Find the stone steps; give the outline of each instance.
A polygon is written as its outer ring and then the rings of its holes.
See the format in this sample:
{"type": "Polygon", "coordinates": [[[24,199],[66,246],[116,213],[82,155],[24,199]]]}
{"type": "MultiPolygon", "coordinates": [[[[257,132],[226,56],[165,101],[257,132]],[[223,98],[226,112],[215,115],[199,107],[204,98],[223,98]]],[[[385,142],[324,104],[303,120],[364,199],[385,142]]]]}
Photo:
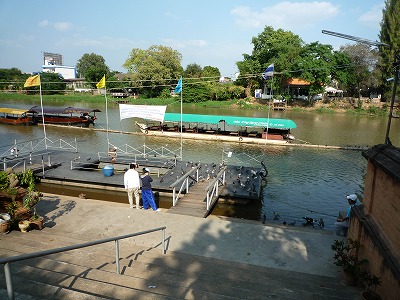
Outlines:
{"type": "MultiPolygon", "coordinates": [[[[129,240],[120,242],[120,267],[121,275],[116,274],[114,242],[33,259],[11,264],[14,288],[18,295],[23,295],[22,299],[31,299],[26,295],[31,295],[32,299],[270,299],[359,299],[359,290],[345,286],[335,278],[245,264],[175,252],[162,253],[160,245],[149,247],[140,246],[129,240]]],[[[27,253],[85,242],[60,232],[54,234],[49,231],[43,230],[23,234],[15,231],[1,237],[0,252],[2,257],[27,253]]],[[[0,273],[0,286],[5,289],[4,269],[0,273]]],[[[5,294],[4,289],[0,294],[0,299],[5,294]]]]}

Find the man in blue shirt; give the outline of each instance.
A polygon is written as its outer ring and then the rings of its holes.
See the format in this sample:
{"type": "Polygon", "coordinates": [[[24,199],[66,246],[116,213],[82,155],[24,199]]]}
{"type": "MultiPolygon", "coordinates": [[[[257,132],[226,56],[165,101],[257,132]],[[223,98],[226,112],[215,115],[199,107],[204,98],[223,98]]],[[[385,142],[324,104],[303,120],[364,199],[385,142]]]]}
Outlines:
{"type": "Polygon", "coordinates": [[[335,234],[338,236],[347,236],[347,232],[348,230],[351,213],[353,206],[356,205],[357,199],[357,195],[353,194],[346,196],[347,199],[349,204],[349,208],[348,209],[345,217],[340,216],[334,224],[335,230],[335,234]]]}

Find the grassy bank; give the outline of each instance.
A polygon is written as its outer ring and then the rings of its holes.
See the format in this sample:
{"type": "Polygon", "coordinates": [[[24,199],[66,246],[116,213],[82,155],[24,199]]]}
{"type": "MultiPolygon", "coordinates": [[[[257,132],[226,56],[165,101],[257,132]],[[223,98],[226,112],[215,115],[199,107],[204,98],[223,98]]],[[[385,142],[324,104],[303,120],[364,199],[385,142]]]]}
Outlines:
{"type": "MultiPolygon", "coordinates": [[[[295,112],[302,112],[307,111],[322,114],[333,114],[338,113],[355,114],[377,116],[388,116],[387,106],[380,104],[374,105],[366,102],[362,107],[354,107],[349,100],[344,99],[327,102],[319,101],[310,106],[307,102],[294,102],[287,106],[287,110],[295,112]]],[[[268,110],[268,103],[260,102],[255,100],[241,99],[242,100],[218,101],[207,101],[195,103],[183,103],[183,107],[229,108],[260,110],[268,110]]],[[[76,102],[87,103],[104,103],[104,95],[94,95],[87,93],[75,93],[66,95],[43,95],[43,101],[48,105],[59,103],[71,104],[76,102]]],[[[180,97],[162,99],[161,98],[143,99],[126,98],[129,104],[144,105],[159,105],[180,106],[180,97]]],[[[13,102],[18,103],[25,102],[38,104],[40,100],[39,95],[30,95],[15,93],[0,93],[0,102],[13,102]]],[[[119,99],[107,96],[109,103],[117,103],[119,99]]]]}

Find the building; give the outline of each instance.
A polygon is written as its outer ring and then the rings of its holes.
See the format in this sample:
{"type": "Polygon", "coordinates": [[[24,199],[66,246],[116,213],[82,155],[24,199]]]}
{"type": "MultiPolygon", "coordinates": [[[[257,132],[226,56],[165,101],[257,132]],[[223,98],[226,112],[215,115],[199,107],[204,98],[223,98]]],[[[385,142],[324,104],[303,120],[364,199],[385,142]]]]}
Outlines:
{"type": "Polygon", "coordinates": [[[348,236],[353,239],[360,241],[361,247],[358,254],[360,258],[366,258],[369,262],[366,267],[369,272],[381,278],[381,286],[377,288],[376,292],[384,299],[399,299],[400,291],[400,224],[399,220],[400,216],[400,148],[384,144],[386,145],[377,145],[363,152],[363,156],[368,160],[365,182],[363,205],[356,206],[352,215],[348,236]]]}
{"type": "Polygon", "coordinates": [[[76,74],[76,68],[74,67],[63,66],[62,59],[62,55],[53,53],[44,52],[43,55],[43,63],[42,70],[43,72],[60,74],[63,78],[67,80],[74,79],[77,77],[76,74]]]}

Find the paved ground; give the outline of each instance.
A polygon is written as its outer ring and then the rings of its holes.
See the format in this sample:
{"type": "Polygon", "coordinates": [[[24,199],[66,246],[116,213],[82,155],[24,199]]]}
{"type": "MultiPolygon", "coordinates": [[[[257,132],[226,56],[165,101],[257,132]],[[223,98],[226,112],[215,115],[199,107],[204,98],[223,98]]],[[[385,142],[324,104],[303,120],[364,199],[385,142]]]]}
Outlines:
{"type": "MultiPolygon", "coordinates": [[[[170,214],[164,209],[160,212],[133,209],[129,209],[128,203],[124,204],[50,194],[45,194],[45,199],[38,204],[38,212],[46,217],[46,226],[56,233],[69,236],[88,241],[151,229],[163,226],[167,226],[166,233],[168,250],[269,267],[327,276],[336,277],[340,276],[333,262],[332,253],[330,246],[336,238],[331,232],[325,230],[263,225],[259,222],[247,221],[210,216],[206,219],[170,214]]],[[[161,233],[157,232],[145,236],[135,238],[134,242],[139,245],[152,246],[161,242],[161,233]]]]}

